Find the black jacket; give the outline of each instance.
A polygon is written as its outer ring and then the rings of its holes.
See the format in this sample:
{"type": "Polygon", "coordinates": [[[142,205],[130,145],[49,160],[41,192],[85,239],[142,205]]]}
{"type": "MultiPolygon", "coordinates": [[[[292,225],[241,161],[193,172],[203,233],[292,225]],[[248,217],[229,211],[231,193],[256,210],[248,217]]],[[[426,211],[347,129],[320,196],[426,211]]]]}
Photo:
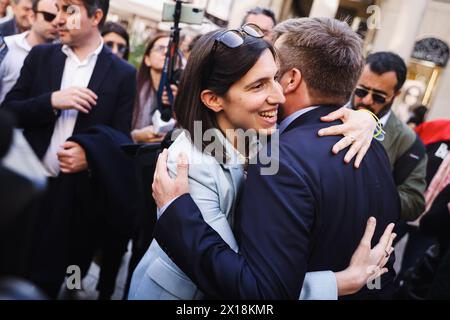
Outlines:
{"type": "MultiPolygon", "coordinates": [[[[39,158],[43,158],[49,146],[58,114],[55,114],[51,105],[51,93],[60,90],[61,82],[65,64],[66,56],[61,50],[62,45],[58,45],[41,45],[33,48],[25,60],[19,79],[13,88],[6,96],[2,106],[10,111],[16,116],[19,127],[24,128],[24,135],[39,158]]],[[[84,129],[100,124],[107,125],[128,135],[131,130],[131,120],[136,87],[135,68],[112,54],[108,48],[104,47],[99,55],[88,86],[98,96],[97,105],[93,107],[89,114],[79,113],[77,119],[73,134],[79,133],[84,129]]]]}
{"type": "Polygon", "coordinates": [[[94,204],[98,211],[102,216],[102,220],[107,224],[115,231],[125,236],[131,236],[131,233],[136,215],[138,206],[138,195],[136,181],[134,161],[122,151],[121,146],[132,143],[131,139],[126,135],[118,131],[103,125],[91,127],[82,133],[72,136],[69,140],[76,142],[82,146],[86,153],[91,177],[90,181],[94,187],[92,189],[95,194],[96,203],[94,204]]]}

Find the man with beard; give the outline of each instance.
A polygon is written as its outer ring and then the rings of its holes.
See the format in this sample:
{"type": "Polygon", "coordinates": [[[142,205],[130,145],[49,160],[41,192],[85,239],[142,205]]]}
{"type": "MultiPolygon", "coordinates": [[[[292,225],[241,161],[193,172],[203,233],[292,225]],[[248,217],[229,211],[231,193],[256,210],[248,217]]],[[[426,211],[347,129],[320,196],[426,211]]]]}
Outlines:
{"type": "Polygon", "coordinates": [[[425,209],[424,193],[426,188],[426,171],[427,159],[423,144],[415,133],[405,124],[401,122],[391,110],[395,98],[401,93],[401,89],[406,79],[407,68],[402,58],[396,54],[389,52],[377,52],[367,57],[365,66],[353,94],[351,102],[354,109],[366,109],[374,113],[380,120],[384,132],[379,138],[387,152],[401,201],[401,220],[410,221],[415,220],[425,209]]]}

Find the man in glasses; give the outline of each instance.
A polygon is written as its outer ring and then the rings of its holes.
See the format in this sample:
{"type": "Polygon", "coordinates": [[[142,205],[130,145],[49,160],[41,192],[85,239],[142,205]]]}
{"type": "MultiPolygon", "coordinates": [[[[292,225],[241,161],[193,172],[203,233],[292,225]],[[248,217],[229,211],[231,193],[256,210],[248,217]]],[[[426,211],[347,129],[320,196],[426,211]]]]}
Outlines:
{"type": "Polygon", "coordinates": [[[101,33],[106,46],[111,49],[112,53],[122,59],[128,60],[129,50],[129,35],[125,28],[121,25],[114,22],[110,21],[105,23],[101,33]]]}
{"type": "Polygon", "coordinates": [[[32,0],[32,6],[33,12],[31,29],[20,34],[11,36],[4,38],[8,49],[3,61],[0,65],[0,103],[2,103],[6,95],[12,88],[19,77],[24,60],[32,48],[37,45],[46,43],[50,43],[57,38],[56,19],[57,10],[56,7],[56,0],[32,0]]]}
{"type": "Polygon", "coordinates": [[[387,52],[377,52],[367,57],[365,66],[354,91],[351,102],[354,109],[359,109],[363,108],[372,111],[379,119],[382,124],[384,133],[378,139],[383,145],[388,155],[401,201],[401,218],[406,221],[413,221],[422,213],[425,208],[424,194],[426,186],[425,180],[427,159],[423,145],[414,132],[405,124],[400,121],[391,109],[395,99],[399,95],[406,78],[407,68],[402,58],[395,53],[387,52]]]}

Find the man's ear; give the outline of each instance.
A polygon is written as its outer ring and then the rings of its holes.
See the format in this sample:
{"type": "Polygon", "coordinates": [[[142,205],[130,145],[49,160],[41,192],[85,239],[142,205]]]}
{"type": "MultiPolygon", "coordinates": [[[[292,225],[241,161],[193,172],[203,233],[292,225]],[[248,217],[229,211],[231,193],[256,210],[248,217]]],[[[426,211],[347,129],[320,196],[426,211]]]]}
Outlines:
{"type": "Polygon", "coordinates": [[[202,101],[205,106],[215,112],[219,112],[224,109],[223,108],[222,103],[223,102],[221,97],[220,97],[212,91],[208,89],[206,89],[202,91],[200,96],[202,101]]]}
{"type": "Polygon", "coordinates": [[[288,70],[282,77],[282,84],[283,90],[285,95],[296,91],[300,85],[302,81],[302,76],[301,71],[296,68],[295,68],[288,70]]]}
{"type": "Polygon", "coordinates": [[[102,10],[101,9],[97,9],[94,14],[93,16],[94,18],[93,23],[96,25],[94,26],[98,26],[103,18],[104,14],[102,10]]]}

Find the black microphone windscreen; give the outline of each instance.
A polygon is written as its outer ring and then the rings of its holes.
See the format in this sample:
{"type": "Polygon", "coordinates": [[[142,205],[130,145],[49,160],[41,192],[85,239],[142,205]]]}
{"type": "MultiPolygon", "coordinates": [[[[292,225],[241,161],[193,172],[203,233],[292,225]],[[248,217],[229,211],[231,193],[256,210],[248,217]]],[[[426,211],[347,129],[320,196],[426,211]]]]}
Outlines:
{"type": "Polygon", "coordinates": [[[166,122],[167,122],[171,119],[172,115],[172,111],[170,107],[163,107],[161,111],[161,119],[166,122]]]}

